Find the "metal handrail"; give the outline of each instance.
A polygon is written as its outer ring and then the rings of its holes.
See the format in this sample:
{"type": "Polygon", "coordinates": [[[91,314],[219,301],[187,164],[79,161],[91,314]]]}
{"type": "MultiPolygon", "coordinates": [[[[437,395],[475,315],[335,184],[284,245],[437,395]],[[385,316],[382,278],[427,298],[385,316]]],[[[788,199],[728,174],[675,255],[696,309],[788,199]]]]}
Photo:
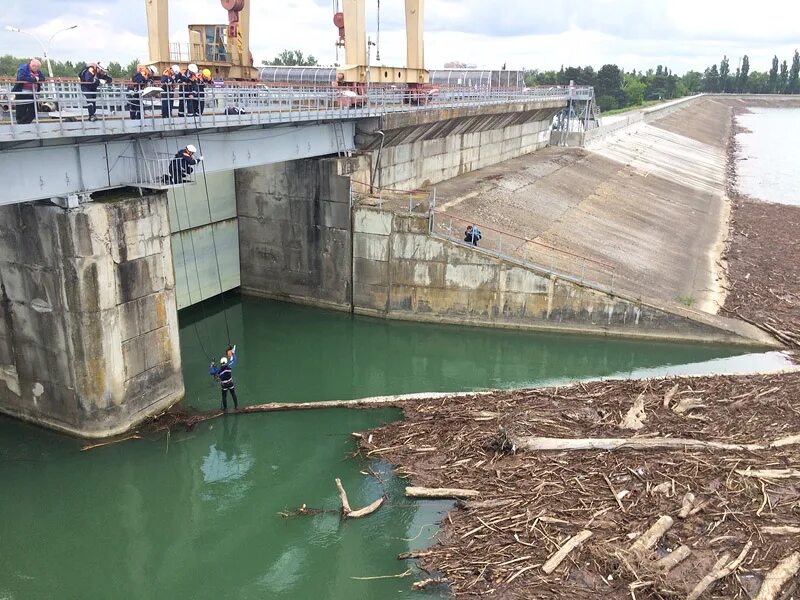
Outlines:
{"type": "Polygon", "coordinates": [[[485,226],[472,220],[432,208],[429,215],[431,234],[460,244],[469,243],[464,241],[462,231],[468,224],[478,228],[482,236],[476,245],[479,249],[504,259],[514,260],[534,269],[606,291],[613,292],[616,270],[611,264],[489,226],[485,226]]]}
{"type": "MultiPolygon", "coordinates": [[[[524,90],[484,89],[441,89],[435,94],[405,88],[385,87],[372,87],[364,94],[356,94],[344,88],[331,87],[245,85],[241,84],[218,87],[208,84],[203,92],[207,112],[201,118],[203,127],[233,126],[374,117],[396,112],[410,112],[467,106],[485,106],[553,100],[566,101],[578,94],[594,94],[591,88],[556,88],[524,90]],[[225,108],[229,106],[235,106],[245,111],[239,114],[227,114],[225,108]]],[[[111,134],[160,131],[183,129],[196,123],[192,118],[161,119],[161,97],[143,98],[140,90],[128,83],[112,83],[99,88],[96,95],[98,124],[89,121],[86,108],[88,98],[78,81],[47,80],[37,92],[25,91],[21,102],[8,90],[0,89],[0,140],[33,139],[50,136],[111,134]],[[19,104],[35,104],[36,120],[30,125],[16,123],[12,115],[19,104]],[[142,119],[130,119],[127,114],[131,100],[142,105],[142,119]]],[[[180,87],[169,91],[171,104],[181,99],[180,87]]]]}

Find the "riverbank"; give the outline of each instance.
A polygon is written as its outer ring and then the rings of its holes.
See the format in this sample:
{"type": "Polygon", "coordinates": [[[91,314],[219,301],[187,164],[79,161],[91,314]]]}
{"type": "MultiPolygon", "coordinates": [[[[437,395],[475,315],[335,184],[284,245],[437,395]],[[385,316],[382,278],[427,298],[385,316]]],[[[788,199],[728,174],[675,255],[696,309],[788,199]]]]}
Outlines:
{"type": "Polygon", "coordinates": [[[526,451],[518,449],[524,436],[559,438],[689,438],[703,441],[765,446],[800,432],[800,374],[600,382],[548,389],[505,392],[463,398],[451,403],[436,399],[404,405],[405,420],[376,429],[362,439],[362,450],[397,465],[396,472],[421,486],[475,489],[480,496],[447,515],[435,545],[419,560],[424,569],[443,572],[455,597],[490,594],[505,598],[630,598],[633,589],[638,599],[661,598],[670,593],[686,594],[707,574],[723,551],[735,557],[747,546],[746,563],[738,577],[722,578],[713,591],[721,598],[749,598],[758,591],[766,572],[793,550],[798,529],[790,536],[775,527],[798,527],[796,480],[752,476],[747,470],[784,469],[800,462],[800,447],[792,444],[770,449],[682,449],[594,451],[526,451]],[[644,557],[631,555],[631,544],[664,515],[675,523],[644,557]],[[541,567],[568,539],[586,529],[592,536],[549,575],[541,567]],[[690,547],[692,558],[666,572],[658,573],[653,563],[683,546],[690,547]],[[640,418],[624,419],[638,402],[640,418]],[[679,516],[688,502],[690,515],[679,516]]]}

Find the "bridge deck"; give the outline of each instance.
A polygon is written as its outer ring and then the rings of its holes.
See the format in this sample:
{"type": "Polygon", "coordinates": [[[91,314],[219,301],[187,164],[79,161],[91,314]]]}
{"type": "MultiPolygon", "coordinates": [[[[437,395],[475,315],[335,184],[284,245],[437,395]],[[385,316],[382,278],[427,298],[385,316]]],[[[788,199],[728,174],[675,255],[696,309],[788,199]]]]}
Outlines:
{"type": "Polygon", "coordinates": [[[141,135],[170,131],[185,131],[200,127],[227,128],[359,119],[399,112],[411,112],[445,108],[502,106],[507,104],[536,103],[585,99],[593,94],[592,88],[536,88],[528,90],[484,90],[460,89],[444,90],[421,99],[405,90],[385,88],[373,88],[365,95],[357,95],[334,88],[269,88],[265,86],[208,87],[204,94],[205,110],[202,116],[177,116],[175,105],[182,99],[177,92],[170,92],[171,118],[162,118],[162,101],[158,89],[150,88],[150,92],[130,91],[126,85],[112,85],[101,87],[97,94],[97,120],[89,120],[86,99],[78,83],[47,83],[35,96],[35,102],[0,90],[0,143],[42,139],[141,135]],[[15,123],[15,110],[18,105],[34,103],[37,119],[29,124],[15,123]],[[131,102],[142,107],[142,119],[130,119],[131,102]]]}

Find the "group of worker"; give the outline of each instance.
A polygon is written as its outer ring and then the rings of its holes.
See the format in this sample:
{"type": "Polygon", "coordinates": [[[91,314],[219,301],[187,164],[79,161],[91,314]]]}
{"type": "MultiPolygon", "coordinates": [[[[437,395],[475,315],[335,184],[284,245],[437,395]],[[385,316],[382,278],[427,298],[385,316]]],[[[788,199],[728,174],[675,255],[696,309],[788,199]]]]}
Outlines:
{"type": "Polygon", "coordinates": [[[139,65],[131,80],[129,91],[128,107],[131,119],[142,119],[141,94],[143,90],[149,87],[161,87],[161,116],[166,119],[171,117],[174,99],[178,99],[177,115],[181,117],[186,116],[201,116],[205,109],[205,90],[207,85],[212,82],[212,75],[209,69],[200,70],[196,64],[192,63],[183,71],[177,64],[167,68],[159,75],[155,66],[139,65]]]}

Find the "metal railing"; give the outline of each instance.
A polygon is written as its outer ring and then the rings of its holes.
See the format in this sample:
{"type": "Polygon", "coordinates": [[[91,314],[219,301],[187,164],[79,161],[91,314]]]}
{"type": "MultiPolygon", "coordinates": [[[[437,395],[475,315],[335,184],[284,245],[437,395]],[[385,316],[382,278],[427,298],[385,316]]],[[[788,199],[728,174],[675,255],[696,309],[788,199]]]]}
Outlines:
{"type": "Polygon", "coordinates": [[[476,247],[498,257],[515,261],[533,269],[557,276],[562,279],[588,285],[597,289],[609,292],[613,292],[615,280],[615,269],[613,265],[491,227],[441,211],[433,209],[430,213],[430,230],[431,234],[454,242],[476,247]],[[467,240],[467,226],[477,227],[481,237],[473,244],[467,240]]]}
{"type": "Polygon", "coordinates": [[[196,184],[196,170],[188,173],[183,170],[181,162],[171,155],[163,153],[157,153],[155,157],[132,157],[126,156],[120,157],[125,175],[125,183],[133,187],[141,187],[151,189],[165,189],[174,186],[192,184],[196,184]]]}
{"type": "Polygon", "coordinates": [[[13,94],[0,83],[0,141],[83,135],[109,135],[184,129],[200,124],[204,127],[241,126],[382,116],[394,112],[408,112],[468,106],[486,106],[556,100],[561,101],[593,95],[592,88],[562,88],[521,90],[485,89],[442,89],[432,93],[393,87],[372,87],[363,95],[337,87],[269,87],[265,85],[226,85],[222,87],[207,85],[201,97],[204,104],[203,114],[198,117],[190,116],[184,105],[184,116],[178,116],[179,104],[190,99],[174,89],[164,92],[160,88],[132,89],[126,84],[113,84],[100,87],[95,95],[86,95],[77,81],[50,81],[43,84],[39,91],[13,94]],[[34,121],[28,124],[17,123],[16,114],[18,107],[34,106],[34,121]],[[88,107],[89,101],[97,103],[96,121],[89,119],[88,107]],[[171,118],[162,116],[162,96],[166,96],[171,118]],[[140,107],[138,118],[130,110],[140,107]]]}

